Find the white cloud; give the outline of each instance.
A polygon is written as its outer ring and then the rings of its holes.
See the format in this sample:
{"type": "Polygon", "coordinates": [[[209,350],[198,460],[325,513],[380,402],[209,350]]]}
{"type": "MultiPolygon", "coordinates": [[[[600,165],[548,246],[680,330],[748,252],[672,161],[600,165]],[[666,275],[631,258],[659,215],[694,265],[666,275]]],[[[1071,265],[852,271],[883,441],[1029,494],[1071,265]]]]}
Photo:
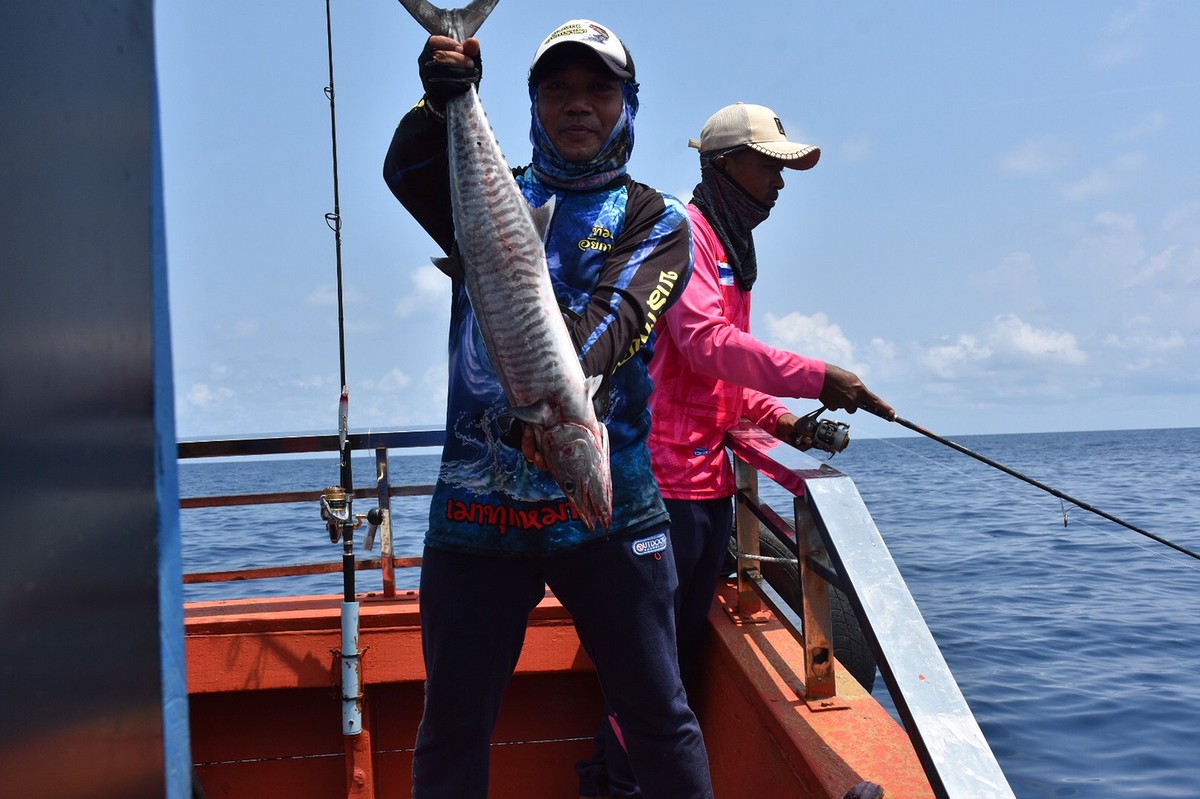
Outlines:
{"type": "MultiPolygon", "coordinates": [[[[338,299],[336,283],[316,286],[305,296],[304,301],[305,306],[320,308],[336,308],[338,299]]],[[[348,286],[343,281],[343,304],[348,307],[355,305],[361,301],[361,294],[348,286]]]]}
{"type": "Polygon", "coordinates": [[[793,312],[781,318],[773,313],[766,313],[767,340],[774,345],[787,350],[834,363],[862,376],[863,366],[855,364],[853,343],[847,338],[839,326],[830,322],[827,315],[819,312],[809,317],[798,312],[793,312]]]}
{"type": "Polygon", "coordinates": [[[1103,211],[1095,215],[1094,220],[1097,226],[1104,228],[1111,232],[1123,234],[1135,232],[1137,228],[1137,220],[1133,214],[1124,214],[1112,211],[1103,211]]]}
{"type": "Polygon", "coordinates": [[[841,152],[848,162],[863,162],[868,160],[874,152],[874,147],[873,142],[869,136],[863,135],[846,141],[841,146],[841,152]]]}
{"type": "Polygon", "coordinates": [[[995,318],[990,333],[990,340],[997,351],[1007,351],[1038,359],[1048,359],[1076,365],[1085,363],[1088,357],[1079,349],[1074,334],[1047,329],[1037,329],[1013,315],[1005,315],[995,318]]]}
{"type": "Polygon", "coordinates": [[[262,327],[259,319],[252,317],[238,317],[231,322],[223,321],[218,323],[217,330],[221,337],[227,340],[245,340],[259,337],[262,327]]]}
{"type": "Polygon", "coordinates": [[[997,316],[981,333],[961,333],[946,342],[927,347],[917,355],[918,360],[937,378],[949,381],[965,380],[975,377],[991,378],[996,371],[1009,371],[1040,368],[1041,364],[1054,363],[1081,365],[1087,362],[1087,356],[1079,347],[1073,333],[1036,328],[1013,314],[997,316]]]}
{"type": "Polygon", "coordinates": [[[449,367],[447,361],[443,360],[425,371],[421,377],[420,384],[423,389],[422,395],[425,404],[421,411],[422,416],[440,421],[444,419],[448,393],[447,387],[449,367]]]}
{"type": "Polygon", "coordinates": [[[1145,163],[1145,155],[1134,152],[1122,154],[1114,158],[1110,166],[1094,169],[1086,176],[1063,187],[1061,193],[1064,200],[1071,202],[1080,202],[1112,194],[1130,182],[1145,163]]]}
{"type": "Polygon", "coordinates": [[[1174,256],[1179,247],[1172,246],[1156,256],[1148,257],[1135,267],[1131,280],[1132,285],[1145,284],[1169,272],[1174,260],[1174,256]]]}
{"type": "Polygon", "coordinates": [[[1134,31],[1148,21],[1148,14],[1151,3],[1147,0],[1139,0],[1129,9],[1114,11],[1107,27],[1107,32],[1113,35],[1119,35],[1134,31]]]}
{"type": "Polygon", "coordinates": [[[881,361],[890,363],[895,362],[899,352],[897,345],[895,343],[879,338],[875,338],[870,341],[869,346],[871,356],[870,360],[874,363],[881,361]]]}
{"type": "Polygon", "coordinates": [[[414,381],[407,373],[399,369],[393,369],[377,378],[363,381],[364,389],[383,393],[397,393],[412,387],[414,381]]]}
{"type": "Polygon", "coordinates": [[[430,264],[412,270],[411,275],[412,290],[404,296],[397,305],[395,312],[398,317],[403,318],[433,314],[441,315],[448,312],[451,280],[434,266],[430,264]]]}
{"type": "Polygon", "coordinates": [[[1007,255],[997,267],[974,276],[971,281],[974,286],[993,299],[1000,298],[1010,307],[1017,307],[1023,310],[1041,310],[1045,305],[1033,257],[1029,252],[1018,251],[1007,255]]]}
{"type": "Polygon", "coordinates": [[[1150,136],[1167,127],[1169,121],[1167,116],[1160,112],[1154,112],[1128,129],[1117,134],[1115,138],[1120,141],[1136,141],[1150,136]]]}
{"type": "Polygon", "coordinates": [[[1110,290],[1096,295],[1097,302],[1115,299],[1111,289],[1131,286],[1139,266],[1146,258],[1144,237],[1140,229],[1137,217],[1133,214],[1107,210],[1098,213],[1093,217],[1092,228],[1081,240],[1064,264],[1076,278],[1092,286],[1107,286],[1110,290]]]}
{"type": "Polygon", "coordinates": [[[1142,54],[1144,47],[1141,33],[1149,19],[1148,11],[1150,3],[1144,1],[1136,3],[1132,8],[1118,11],[1113,14],[1106,29],[1104,40],[1098,44],[1094,59],[1096,65],[1103,68],[1109,68],[1122,65],[1134,60],[1142,54]]]}
{"type": "Polygon", "coordinates": [[[1098,49],[1094,58],[1095,65],[1102,68],[1110,68],[1119,66],[1135,60],[1142,51],[1141,43],[1131,40],[1117,40],[1104,43],[1098,49]]]}
{"type": "Polygon", "coordinates": [[[1112,175],[1106,170],[1096,169],[1085,177],[1063,187],[1061,192],[1063,199],[1072,202],[1082,202],[1093,198],[1111,194],[1115,186],[1115,181],[1112,175]]]}
{"type": "MultiPolygon", "coordinates": [[[[1172,379],[1182,377],[1186,380],[1195,378],[1195,370],[1189,375],[1186,370],[1180,371],[1178,361],[1187,357],[1188,342],[1186,337],[1178,331],[1163,332],[1141,329],[1109,334],[1104,341],[1105,346],[1114,351],[1108,358],[1110,368],[1117,369],[1127,374],[1137,375],[1139,380],[1151,379],[1158,374],[1158,380],[1168,382],[1172,379]]],[[[1148,326],[1146,320],[1138,320],[1144,325],[1129,325],[1129,327],[1148,326]]]]}
{"type": "Polygon", "coordinates": [[[1065,143],[1049,138],[1041,138],[1027,141],[1002,157],[1000,165],[1001,171],[1011,174],[1028,175],[1044,174],[1055,171],[1069,161],[1071,156],[1070,149],[1065,143]]]}
{"type": "Polygon", "coordinates": [[[1200,239],[1200,215],[1200,202],[1191,202],[1183,205],[1169,212],[1162,222],[1162,230],[1168,233],[1191,234],[1200,239]]]}
{"type": "Polygon", "coordinates": [[[992,355],[991,348],[977,340],[975,336],[968,334],[961,334],[951,343],[930,347],[924,355],[923,362],[937,377],[948,380],[954,380],[958,375],[959,369],[962,365],[984,361],[992,355]]]}
{"type": "Polygon", "coordinates": [[[280,381],[281,385],[291,389],[311,390],[336,387],[337,382],[334,375],[314,374],[308,376],[286,377],[280,381]]]}
{"type": "Polygon", "coordinates": [[[228,388],[220,386],[214,387],[204,383],[196,383],[189,388],[185,395],[186,402],[193,407],[206,409],[211,408],[223,401],[230,399],[235,396],[235,392],[228,388]]]}
{"type": "Polygon", "coordinates": [[[1187,343],[1186,339],[1178,330],[1170,333],[1158,335],[1151,333],[1140,333],[1124,336],[1112,333],[1107,336],[1105,344],[1114,348],[1128,351],[1132,350],[1159,353],[1174,351],[1186,347],[1187,343]]]}
{"type": "Polygon", "coordinates": [[[1116,157],[1113,164],[1118,173],[1126,178],[1130,177],[1144,166],[1146,162],[1146,156],[1141,152],[1135,151],[1121,154],[1116,157]]]}
{"type": "Polygon", "coordinates": [[[422,385],[431,386],[441,386],[444,388],[448,380],[449,368],[448,362],[443,360],[439,363],[427,369],[422,376],[421,381],[422,385]]]}

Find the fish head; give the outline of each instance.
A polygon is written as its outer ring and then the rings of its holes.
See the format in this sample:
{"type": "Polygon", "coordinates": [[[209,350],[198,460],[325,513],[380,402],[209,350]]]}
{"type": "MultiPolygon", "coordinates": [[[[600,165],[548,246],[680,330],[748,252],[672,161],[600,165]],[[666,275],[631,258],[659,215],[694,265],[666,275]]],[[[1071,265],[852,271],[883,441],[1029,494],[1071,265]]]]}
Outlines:
{"type": "Polygon", "coordinates": [[[597,523],[607,531],[612,521],[612,487],[607,429],[597,421],[590,426],[574,422],[565,422],[542,429],[537,445],[552,474],[588,529],[595,532],[597,523]]]}

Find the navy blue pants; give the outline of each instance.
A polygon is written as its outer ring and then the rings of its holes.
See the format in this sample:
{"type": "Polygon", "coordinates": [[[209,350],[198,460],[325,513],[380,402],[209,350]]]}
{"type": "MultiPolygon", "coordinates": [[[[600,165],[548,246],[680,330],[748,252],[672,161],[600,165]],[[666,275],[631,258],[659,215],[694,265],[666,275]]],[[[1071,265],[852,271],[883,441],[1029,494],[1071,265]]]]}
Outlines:
{"type": "Polygon", "coordinates": [[[708,760],[699,726],[687,703],[678,668],[674,622],[675,567],[664,525],[636,537],[636,542],[663,536],[664,548],[636,547],[633,539],[601,541],[573,551],[543,557],[497,558],[425,548],[420,584],[424,656],[427,673],[425,703],[414,755],[414,799],[487,799],[490,739],[503,694],[519,658],[529,615],[549,586],[573,617],[581,642],[596,666],[606,704],[617,717],[637,781],[648,799],[711,799],[712,791],[708,760]]]}
{"type": "MultiPolygon", "coordinates": [[[[676,567],[678,586],[674,600],[677,629],[678,659],[684,685],[690,690],[695,690],[707,617],[718,582],[724,571],[733,517],[732,499],[722,499],[697,501],[664,500],[671,518],[670,529],[671,547],[676,567]]],[[[582,796],[608,795],[615,799],[634,799],[653,796],[645,791],[622,746],[611,720],[605,718],[597,728],[595,749],[592,759],[577,764],[582,796]]]]}

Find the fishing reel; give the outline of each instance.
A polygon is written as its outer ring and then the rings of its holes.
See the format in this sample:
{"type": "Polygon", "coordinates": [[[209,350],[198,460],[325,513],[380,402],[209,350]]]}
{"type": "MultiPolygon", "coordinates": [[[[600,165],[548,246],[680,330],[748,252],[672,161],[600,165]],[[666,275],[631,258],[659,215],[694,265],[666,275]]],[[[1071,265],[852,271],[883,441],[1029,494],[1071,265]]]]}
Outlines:
{"type": "Polygon", "coordinates": [[[845,450],[850,441],[848,424],[828,419],[817,418],[826,409],[822,407],[798,419],[795,425],[795,431],[790,443],[797,448],[804,448],[804,439],[810,439],[812,448],[827,452],[832,456],[845,450]]]}
{"type": "Polygon", "coordinates": [[[365,521],[369,526],[364,545],[369,552],[372,548],[379,528],[386,518],[386,510],[376,507],[365,513],[351,513],[350,501],[344,488],[340,486],[331,486],[326,488],[320,497],[320,513],[329,533],[331,543],[338,543],[345,528],[359,529],[365,521]]]}
{"type": "Polygon", "coordinates": [[[345,489],[340,486],[328,486],[320,497],[320,516],[325,523],[332,543],[336,543],[341,539],[343,530],[347,526],[356,526],[350,521],[351,511],[350,499],[345,489]]]}

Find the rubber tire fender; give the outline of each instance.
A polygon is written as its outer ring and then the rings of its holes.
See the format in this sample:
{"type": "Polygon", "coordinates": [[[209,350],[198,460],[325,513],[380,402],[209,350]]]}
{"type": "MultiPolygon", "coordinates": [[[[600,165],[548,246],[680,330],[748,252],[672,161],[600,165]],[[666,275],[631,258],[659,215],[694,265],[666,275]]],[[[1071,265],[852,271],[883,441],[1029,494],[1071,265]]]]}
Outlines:
{"type": "MultiPolygon", "coordinates": [[[[831,585],[829,595],[835,657],[868,692],[873,689],[877,673],[877,667],[873,654],[849,599],[841,589],[831,585]]],[[[796,552],[769,529],[760,528],[760,553],[767,557],[787,559],[787,562],[761,562],[760,570],[767,581],[783,598],[790,608],[803,619],[803,605],[796,552]]],[[[736,537],[730,537],[731,556],[736,560],[736,537]]]]}

